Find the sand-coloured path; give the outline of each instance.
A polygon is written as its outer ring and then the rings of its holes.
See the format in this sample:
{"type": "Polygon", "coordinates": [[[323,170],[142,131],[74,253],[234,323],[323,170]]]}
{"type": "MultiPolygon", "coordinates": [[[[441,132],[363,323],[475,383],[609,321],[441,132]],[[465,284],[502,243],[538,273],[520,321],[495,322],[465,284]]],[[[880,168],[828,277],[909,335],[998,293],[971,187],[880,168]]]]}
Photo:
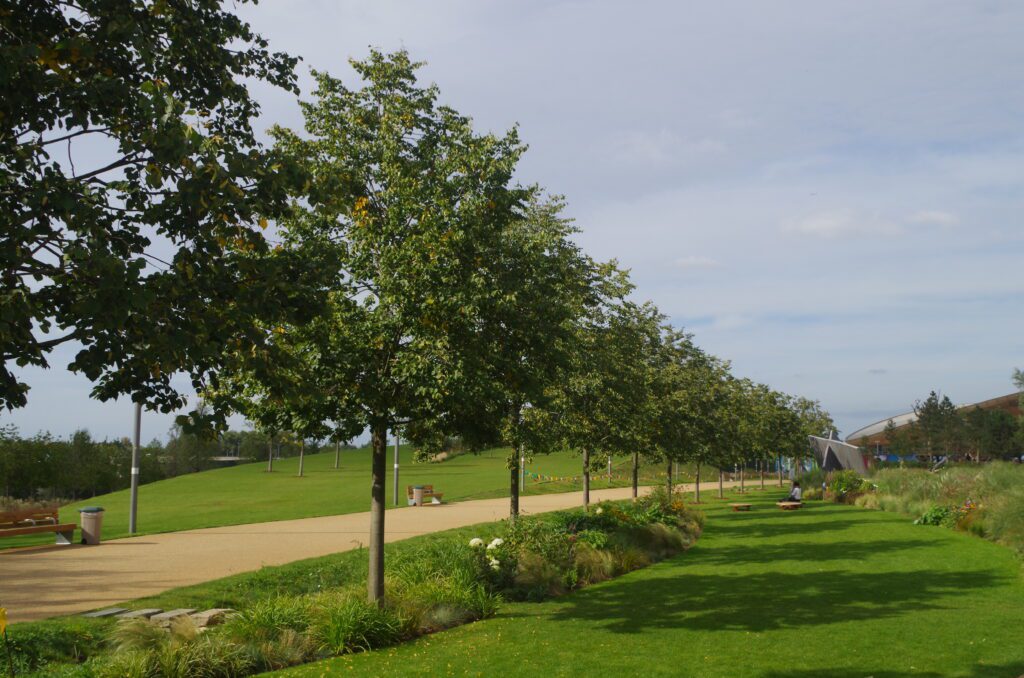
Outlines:
{"type": "MultiPolygon", "coordinates": [[[[184,531],[113,540],[96,546],[67,546],[33,547],[0,551],[0,604],[7,608],[11,622],[27,621],[82,612],[242,572],[357,548],[367,542],[369,513],[350,514],[184,531]]],[[[386,518],[386,541],[392,541],[463,526],[503,519],[508,516],[508,498],[497,498],[415,508],[389,509],[386,518]]],[[[521,509],[526,515],[582,505],[581,492],[521,497],[521,509]]],[[[629,487],[591,492],[592,501],[623,499],[630,497],[629,487]]],[[[718,484],[700,483],[710,492],[718,484]]],[[[692,485],[682,486],[692,492],[692,485]]]]}

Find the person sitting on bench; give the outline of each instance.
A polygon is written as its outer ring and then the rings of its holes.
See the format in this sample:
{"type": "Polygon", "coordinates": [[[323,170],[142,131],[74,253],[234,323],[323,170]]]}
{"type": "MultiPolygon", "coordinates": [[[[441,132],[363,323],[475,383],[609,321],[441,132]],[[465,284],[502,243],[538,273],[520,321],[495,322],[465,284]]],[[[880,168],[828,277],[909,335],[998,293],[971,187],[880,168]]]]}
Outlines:
{"type": "Polygon", "coordinates": [[[784,501],[787,502],[791,502],[802,503],[802,492],[799,481],[794,481],[793,486],[789,495],[784,501]]]}

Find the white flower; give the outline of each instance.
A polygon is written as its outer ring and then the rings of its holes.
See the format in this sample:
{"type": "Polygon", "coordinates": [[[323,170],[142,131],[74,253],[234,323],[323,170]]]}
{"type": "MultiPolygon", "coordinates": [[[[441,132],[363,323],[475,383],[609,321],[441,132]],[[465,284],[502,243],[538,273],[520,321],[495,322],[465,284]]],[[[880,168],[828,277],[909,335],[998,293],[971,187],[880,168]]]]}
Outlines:
{"type": "Polygon", "coordinates": [[[478,538],[474,538],[469,541],[469,545],[474,548],[481,547],[484,543],[482,539],[478,538]]]}
{"type": "Polygon", "coordinates": [[[603,509],[602,507],[598,507],[595,511],[596,516],[597,515],[601,515],[603,513],[603,509]]]}
{"type": "Polygon", "coordinates": [[[500,567],[500,561],[495,558],[489,558],[489,563],[490,567],[494,570],[498,570],[500,567]]]}
{"type": "Polygon", "coordinates": [[[494,549],[499,547],[505,542],[500,538],[496,538],[490,542],[487,547],[488,550],[494,549]]]}

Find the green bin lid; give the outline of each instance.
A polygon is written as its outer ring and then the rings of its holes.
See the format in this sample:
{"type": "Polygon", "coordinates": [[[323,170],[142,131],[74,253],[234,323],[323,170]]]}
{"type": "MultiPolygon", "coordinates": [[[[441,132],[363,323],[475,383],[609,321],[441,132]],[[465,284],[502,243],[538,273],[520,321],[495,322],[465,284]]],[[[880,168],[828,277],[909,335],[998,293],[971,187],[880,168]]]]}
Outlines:
{"type": "Polygon", "coordinates": [[[96,513],[105,511],[103,507],[89,506],[78,509],[78,513],[96,513]]]}

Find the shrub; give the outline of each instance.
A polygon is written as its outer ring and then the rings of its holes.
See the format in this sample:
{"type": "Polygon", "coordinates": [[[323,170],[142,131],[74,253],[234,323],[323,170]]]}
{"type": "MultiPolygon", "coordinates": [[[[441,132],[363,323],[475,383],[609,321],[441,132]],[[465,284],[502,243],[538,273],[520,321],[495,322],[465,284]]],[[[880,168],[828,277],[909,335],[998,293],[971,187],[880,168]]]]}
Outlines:
{"type": "Polygon", "coordinates": [[[320,607],[316,611],[309,628],[310,635],[322,651],[337,655],[388,646],[402,640],[404,624],[397,614],[387,608],[382,608],[351,596],[333,596],[325,595],[318,600],[320,607]]]}
{"type": "Polygon", "coordinates": [[[589,585],[610,579],[615,573],[615,562],[611,553],[594,547],[587,543],[582,541],[577,545],[574,556],[577,575],[577,580],[580,585],[589,585]]]}
{"type": "Polygon", "coordinates": [[[181,643],[170,642],[157,652],[151,654],[156,664],[160,678],[233,678],[249,675],[255,667],[252,656],[244,647],[220,634],[206,633],[195,639],[181,643]]]}
{"type": "Polygon", "coordinates": [[[315,657],[317,648],[312,640],[305,634],[286,627],[272,640],[268,640],[251,646],[250,651],[260,670],[272,671],[304,663],[315,657]]]}
{"type": "Polygon", "coordinates": [[[297,632],[305,631],[309,624],[310,607],[308,598],[300,597],[279,596],[272,598],[260,600],[225,623],[223,632],[241,641],[259,644],[275,641],[286,631],[297,632]]]}
{"type": "Polygon", "coordinates": [[[826,481],[829,492],[838,502],[851,502],[864,491],[864,481],[854,470],[843,470],[830,473],[826,481]]]}
{"type": "MultiPolygon", "coordinates": [[[[48,663],[80,662],[97,653],[102,649],[110,623],[97,620],[71,618],[66,619],[14,625],[7,630],[12,662],[18,675],[26,674],[48,663]]],[[[8,666],[7,648],[0,642],[0,670],[6,671],[8,666]]]]}
{"type": "Polygon", "coordinates": [[[540,601],[552,596],[562,595],[572,587],[567,584],[565,571],[539,553],[531,551],[527,551],[520,554],[518,561],[518,567],[514,582],[514,588],[507,593],[514,600],[540,601]]]}
{"type": "Polygon", "coordinates": [[[618,574],[623,574],[649,566],[651,564],[651,560],[643,550],[633,545],[618,545],[612,547],[611,551],[618,574]]]}

